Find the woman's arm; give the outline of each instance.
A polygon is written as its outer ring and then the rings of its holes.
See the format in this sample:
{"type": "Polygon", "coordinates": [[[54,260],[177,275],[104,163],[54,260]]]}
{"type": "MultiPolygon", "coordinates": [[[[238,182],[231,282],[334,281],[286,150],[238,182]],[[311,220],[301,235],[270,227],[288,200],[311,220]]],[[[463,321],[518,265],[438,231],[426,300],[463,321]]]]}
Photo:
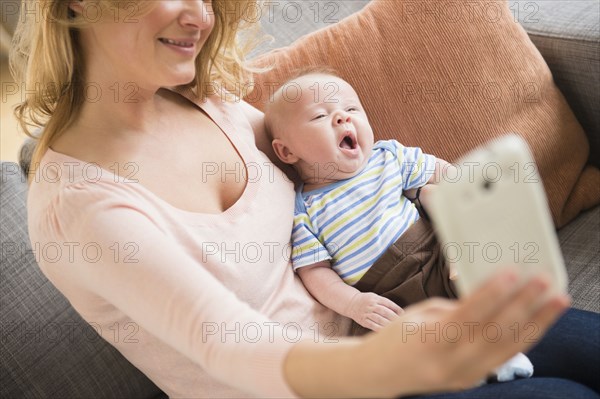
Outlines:
{"type": "Polygon", "coordinates": [[[90,260],[79,251],[60,264],[46,263],[43,270],[54,280],[66,274],[72,283],[106,301],[165,343],[199,364],[214,377],[239,389],[260,397],[287,396],[293,391],[302,397],[376,397],[465,387],[473,384],[514,354],[530,345],[514,338],[515,331],[530,338],[529,322],[536,323],[540,335],[566,306],[567,300],[558,296],[544,302],[543,287],[548,288],[547,282],[515,289],[515,279],[496,278],[470,297],[457,303],[430,300],[415,306],[379,332],[360,339],[344,339],[331,343],[307,340],[296,343],[284,340],[285,334],[266,317],[246,304],[203,267],[191,258],[145,213],[121,201],[128,196],[118,193],[120,186],[102,182],[72,185],[52,206],[45,218],[51,231],[64,242],[93,243],[102,256],[90,260]],[[205,334],[204,328],[207,323],[232,331],[236,324],[250,323],[263,329],[257,342],[223,342],[220,335],[205,334]],[[456,324],[463,329],[458,342],[441,340],[430,333],[456,324]],[[498,342],[486,341],[482,329],[490,323],[497,323],[503,334],[498,342]],[[115,257],[114,245],[134,244],[136,251],[134,257],[115,257]]]}
{"type": "Polygon", "coordinates": [[[255,108],[251,105],[240,99],[242,108],[246,116],[252,127],[254,134],[257,148],[261,151],[280,169],[287,175],[289,179],[296,182],[300,181],[297,172],[289,165],[282,162],[276,155],[271,143],[271,141],[266,131],[264,123],[264,113],[255,108]]]}
{"type": "Polygon", "coordinates": [[[378,333],[369,334],[362,339],[345,340],[337,344],[316,345],[310,342],[300,342],[289,352],[284,365],[285,376],[294,391],[303,397],[392,397],[411,394],[458,390],[473,387],[493,370],[517,353],[533,345],[568,306],[569,300],[565,295],[543,299],[550,283],[540,277],[532,278],[527,284],[517,287],[514,270],[495,276],[469,297],[456,301],[441,299],[431,299],[407,308],[405,313],[378,333]],[[487,338],[486,329],[491,325],[499,332],[494,340],[487,338]]]}
{"type": "Polygon", "coordinates": [[[229,288],[182,248],[173,234],[164,230],[161,220],[126,188],[129,183],[101,181],[74,184],[66,187],[41,218],[35,220],[44,226],[41,234],[34,228],[32,238],[43,246],[45,242],[66,243],[92,247],[95,251],[73,251],[72,257],[61,257],[60,262],[46,262],[42,257],[40,264],[51,281],[60,281],[78,288],[70,292],[72,301],[87,304],[93,297],[105,310],[89,315],[93,319],[104,320],[125,315],[137,325],[206,370],[209,375],[225,384],[258,397],[287,397],[293,394],[283,377],[282,369],[285,356],[294,343],[286,339],[281,326],[240,299],[229,288]],[[246,324],[258,329],[256,340],[236,339],[235,334],[224,336],[219,331],[235,331],[246,324]]]}
{"type": "Polygon", "coordinates": [[[259,150],[266,154],[274,163],[279,159],[275,154],[265,129],[264,120],[264,113],[246,102],[240,99],[242,108],[246,117],[251,124],[255,137],[256,144],[259,150]]]}
{"type": "Polygon", "coordinates": [[[300,267],[297,271],[307,289],[320,303],[342,315],[352,319],[363,327],[376,331],[388,324],[403,312],[402,308],[390,300],[371,292],[364,293],[345,283],[335,271],[331,269],[329,261],[324,261],[312,265],[300,267]]]}

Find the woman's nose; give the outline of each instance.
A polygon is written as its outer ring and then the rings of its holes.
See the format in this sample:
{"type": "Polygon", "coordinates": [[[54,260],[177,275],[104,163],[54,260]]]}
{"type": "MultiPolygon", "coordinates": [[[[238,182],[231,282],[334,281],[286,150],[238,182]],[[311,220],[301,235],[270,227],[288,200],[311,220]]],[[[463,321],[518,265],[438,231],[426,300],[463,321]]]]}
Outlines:
{"type": "Polygon", "coordinates": [[[212,2],[206,2],[202,0],[182,0],[182,10],[179,18],[181,25],[195,28],[202,29],[212,25],[214,17],[214,13],[212,7],[212,2]]]}

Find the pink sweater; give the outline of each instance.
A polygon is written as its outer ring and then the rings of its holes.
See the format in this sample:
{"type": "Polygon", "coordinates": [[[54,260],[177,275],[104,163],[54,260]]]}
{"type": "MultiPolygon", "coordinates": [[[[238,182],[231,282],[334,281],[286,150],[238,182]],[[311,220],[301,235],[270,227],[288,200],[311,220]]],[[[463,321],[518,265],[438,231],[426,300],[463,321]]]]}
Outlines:
{"type": "Polygon", "coordinates": [[[308,339],[324,343],[331,342],[348,331],[348,320],[323,307],[312,298],[290,266],[290,236],[293,223],[294,192],[292,186],[256,147],[252,130],[239,105],[223,103],[216,97],[200,104],[229,138],[245,161],[249,172],[248,183],[240,199],[222,214],[202,214],[181,210],[162,200],[140,184],[68,156],[49,150],[44,156],[29,191],[28,208],[30,238],[43,272],[87,322],[104,338],[171,397],[294,397],[284,378],[281,366],[288,351],[298,340],[308,339]]]}

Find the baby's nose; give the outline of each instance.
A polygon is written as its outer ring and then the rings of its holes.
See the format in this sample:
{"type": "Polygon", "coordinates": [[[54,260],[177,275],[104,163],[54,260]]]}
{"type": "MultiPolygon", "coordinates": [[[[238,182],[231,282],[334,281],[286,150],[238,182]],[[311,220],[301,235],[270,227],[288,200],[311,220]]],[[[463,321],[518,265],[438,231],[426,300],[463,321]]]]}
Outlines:
{"type": "Polygon", "coordinates": [[[344,113],[346,112],[341,112],[336,116],[335,120],[336,124],[341,125],[339,124],[350,123],[351,119],[349,114],[344,113]]]}

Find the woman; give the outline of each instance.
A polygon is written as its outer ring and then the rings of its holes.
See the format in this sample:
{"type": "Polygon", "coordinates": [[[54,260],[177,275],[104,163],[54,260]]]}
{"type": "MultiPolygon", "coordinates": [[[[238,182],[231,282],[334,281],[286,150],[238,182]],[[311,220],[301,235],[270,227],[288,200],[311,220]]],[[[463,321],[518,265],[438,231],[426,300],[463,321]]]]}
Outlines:
{"type": "MultiPolygon", "coordinates": [[[[460,301],[430,300],[413,307],[380,332],[360,339],[341,338],[348,330],[348,321],[323,308],[308,294],[289,266],[289,242],[293,213],[293,184],[268,161],[271,151],[262,128],[262,114],[240,101],[223,101],[212,89],[246,81],[250,75],[236,42],[236,30],[244,28],[242,17],[251,1],[176,1],[130,2],[41,0],[42,19],[30,13],[20,28],[12,65],[23,72],[26,85],[38,83],[41,92],[30,96],[16,111],[22,122],[46,125],[34,155],[28,203],[30,237],[42,248],[58,248],[59,252],[41,252],[39,263],[45,275],[67,296],[74,308],[133,363],[170,396],[183,397],[297,396],[304,397],[383,397],[464,389],[475,385],[495,367],[532,344],[568,306],[568,297],[543,295],[549,284],[541,276],[516,289],[514,272],[498,275],[473,295],[460,301]],[[489,340],[484,331],[492,323],[502,330],[497,340],[489,340]]],[[[481,397],[481,389],[518,395],[534,387],[541,397],[580,390],[592,398],[597,394],[585,386],[587,374],[566,378],[534,379],[488,386],[458,393],[456,397],[481,397]],[[556,385],[551,391],[542,387],[552,382],[556,385]]],[[[551,365],[565,324],[573,324],[570,313],[559,322],[557,337],[542,342],[551,365]]],[[[586,312],[577,327],[592,323],[586,312]]]]}

